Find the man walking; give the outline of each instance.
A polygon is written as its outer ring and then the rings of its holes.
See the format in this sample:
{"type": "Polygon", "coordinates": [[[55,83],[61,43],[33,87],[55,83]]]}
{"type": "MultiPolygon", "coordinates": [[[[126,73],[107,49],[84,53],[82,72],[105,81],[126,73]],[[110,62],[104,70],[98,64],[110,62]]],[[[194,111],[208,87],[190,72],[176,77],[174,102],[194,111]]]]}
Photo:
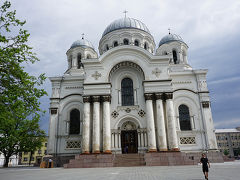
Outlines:
{"type": "Polygon", "coordinates": [[[200,160],[200,164],[202,164],[202,170],[204,174],[206,180],[207,179],[208,180],[208,174],[210,166],[210,164],[208,160],[208,159],[204,153],[203,152],[202,157],[200,160]]]}

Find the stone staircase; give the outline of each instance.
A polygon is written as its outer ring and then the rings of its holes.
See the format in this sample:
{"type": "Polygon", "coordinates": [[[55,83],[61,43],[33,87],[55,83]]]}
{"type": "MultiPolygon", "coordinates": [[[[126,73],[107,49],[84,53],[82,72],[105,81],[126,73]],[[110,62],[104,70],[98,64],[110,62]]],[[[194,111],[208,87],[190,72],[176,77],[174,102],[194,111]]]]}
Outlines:
{"type": "Polygon", "coordinates": [[[76,154],[75,159],[71,159],[68,164],[64,164],[64,168],[89,168],[106,167],[113,167],[113,165],[114,155],[110,154],[91,154],[87,155],[77,155],[76,154]]]}
{"type": "MultiPolygon", "coordinates": [[[[64,168],[86,168],[109,167],[120,167],[143,166],[166,166],[189,165],[197,165],[201,156],[200,152],[196,153],[174,152],[167,151],[169,152],[144,153],[146,154],[94,154],[84,155],[80,154],[75,156],[75,159],[71,159],[68,164],[64,164],[64,168]]],[[[223,158],[220,152],[209,152],[208,157],[209,161],[216,163],[223,162],[223,158]]]]}
{"type": "Polygon", "coordinates": [[[140,166],[145,166],[146,164],[144,156],[144,154],[116,154],[113,162],[114,167],[123,167],[140,166]]]}

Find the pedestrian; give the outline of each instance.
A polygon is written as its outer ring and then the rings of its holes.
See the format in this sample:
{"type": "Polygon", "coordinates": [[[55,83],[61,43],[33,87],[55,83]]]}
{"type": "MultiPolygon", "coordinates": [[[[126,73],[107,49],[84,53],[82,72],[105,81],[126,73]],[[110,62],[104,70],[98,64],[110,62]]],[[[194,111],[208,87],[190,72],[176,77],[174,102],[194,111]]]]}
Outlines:
{"type": "Polygon", "coordinates": [[[50,157],[49,160],[48,168],[51,168],[52,166],[52,159],[50,157]]]}
{"type": "Polygon", "coordinates": [[[202,157],[200,160],[200,164],[202,164],[202,170],[205,177],[205,179],[209,180],[208,179],[208,174],[210,166],[210,164],[207,157],[206,158],[206,153],[205,155],[203,152],[202,157]]]}
{"type": "Polygon", "coordinates": [[[127,155],[128,152],[128,145],[127,147],[126,145],[124,150],[127,155]]]}

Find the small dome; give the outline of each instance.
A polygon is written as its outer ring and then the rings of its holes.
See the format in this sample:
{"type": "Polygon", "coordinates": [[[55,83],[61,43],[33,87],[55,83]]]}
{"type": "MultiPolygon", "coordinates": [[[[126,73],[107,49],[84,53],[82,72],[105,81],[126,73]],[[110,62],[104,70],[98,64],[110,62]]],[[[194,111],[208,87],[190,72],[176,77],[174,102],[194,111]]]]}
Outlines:
{"type": "Polygon", "coordinates": [[[71,46],[71,48],[80,47],[78,46],[85,48],[90,48],[94,49],[94,47],[91,42],[90,42],[87,40],[83,38],[74,42],[73,43],[71,46]]]}
{"type": "Polygon", "coordinates": [[[102,37],[111,32],[119,29],[123,29],[127,28],[132,29],[130,28],[134,29],[138,29],[146,32],[150,34],[150,32],[145,24],[138,20],[132,18],[126,17],[124,18],[122,18],[114,21],[109,25],[107,27],[104,32],[103,31],[102,37]]]}
{"type": "Polygon", "coordinates": [[[159,43],[159,47],[163,44],[175,41],[179,41],[185,44],[186,44],[183,40],[179,35],[173,34],[172,35],[171,33],[163,37],[159,43]]]}

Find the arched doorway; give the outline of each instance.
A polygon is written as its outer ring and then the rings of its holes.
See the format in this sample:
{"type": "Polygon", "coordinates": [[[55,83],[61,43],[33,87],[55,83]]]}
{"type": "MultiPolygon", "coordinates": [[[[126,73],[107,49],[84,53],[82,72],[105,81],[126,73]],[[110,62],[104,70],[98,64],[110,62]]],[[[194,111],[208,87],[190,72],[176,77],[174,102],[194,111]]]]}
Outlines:
{"type": "Polygon", "coordinates": [[[122,152],[123,154],[128,153],[138,153],[138,140],[137,129],[136,125],[132,122],[131,121],[127,121],[122,125],[121,132],[121,144],[122,152]]]}

